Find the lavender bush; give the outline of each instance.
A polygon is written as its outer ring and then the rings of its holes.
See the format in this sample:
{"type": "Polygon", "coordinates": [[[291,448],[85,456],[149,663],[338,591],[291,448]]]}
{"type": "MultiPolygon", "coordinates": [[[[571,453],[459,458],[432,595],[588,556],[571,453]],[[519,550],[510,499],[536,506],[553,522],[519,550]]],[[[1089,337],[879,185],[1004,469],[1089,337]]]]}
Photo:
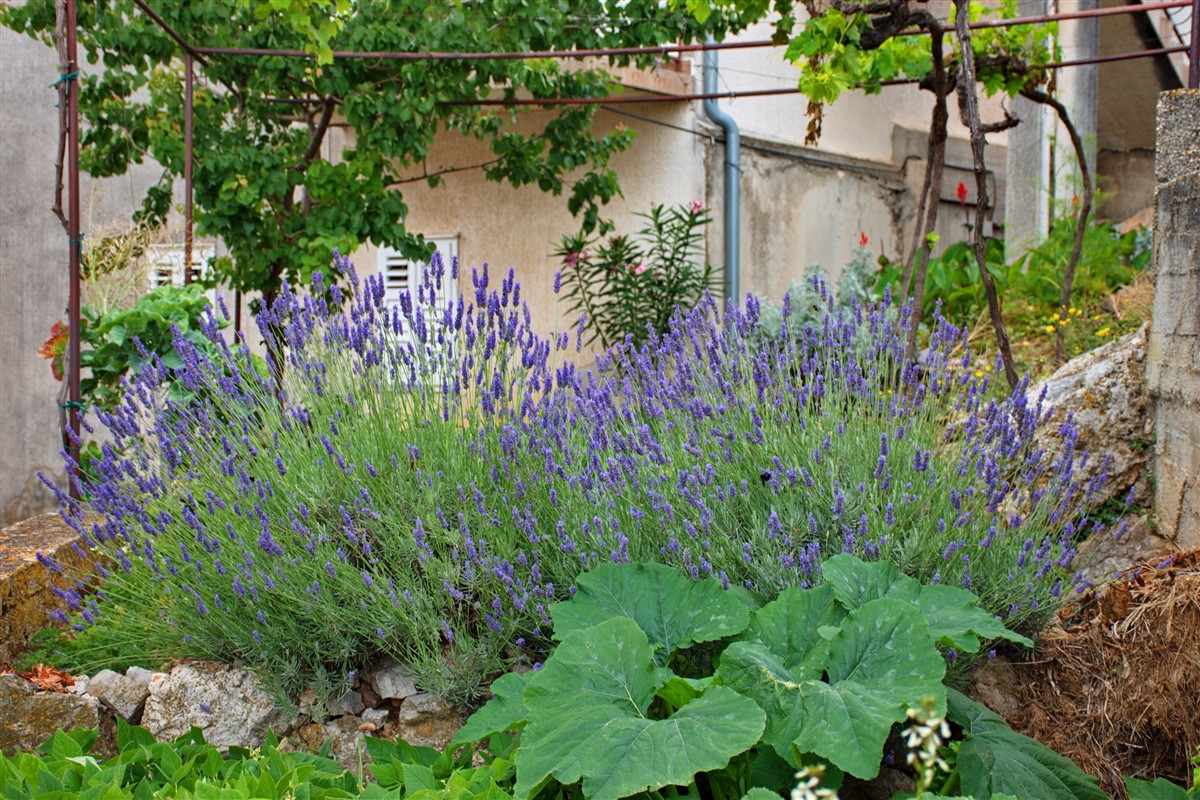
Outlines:
{"type": "Polygon", "coordinates": [[[97,599],[66,590],[80,634],[120,641],[131,657],[204,657],[253,665],[283,695],[306,685],[329,693],[384,653],[412,664],[425,688],[457,700],[471,700],[506,663],[544,653],[553,600],[567,597],[578,573],[602,562],[659,561],[770,598],[786,586],[818,582],[820,558],[840,551],[892,560],[911,576],[967,586],[1011,628],[1034,631],[1072,581],[1073,540],[1090,524],[1078,512],[1090,488],[1075,481],[1074,431],[1066,425],[1064,457],[1050,462],[1032,440],[1045,411],[1018,390],[1005,402],[984,401],[988,380],[971,377],[964,333],[940,320],[922,366],[901,363],[907,314],[890,306],[837,308],[818,283],[828,311],[820,324],[793,329],[786,299],[778,337],[761,336],[758,303],[720,315],[711,298],[674,317],[666,332],[637,349],[628,342],[599,357],[597,371],[582,371],[569,358],[582,347],[584,328],[546,338],[536,335],[511,270],[496,289],[486,267],[474,271],[467,297],[439,298],[443,265],[435,259],[418,293],[389,310],[377,278],[358,281],[344,257],[334,267],[351,273],[351,297],[318,277],[310,297],[285,292],[257,321],[273,355],[267,371],[256,371],[244,344],[227,347],[212,316],[205,327],[218,355],[210,357],[177,336],[183,367],[171,371],[157,359],[128,386],[123,404],[99,417],[111,433],[81,506],[60,494],[64,514],[97,552],[107,581],[97,599]],[[195,401],[178,405],[157,388],[171,376],[193,391],[195,401]]]}

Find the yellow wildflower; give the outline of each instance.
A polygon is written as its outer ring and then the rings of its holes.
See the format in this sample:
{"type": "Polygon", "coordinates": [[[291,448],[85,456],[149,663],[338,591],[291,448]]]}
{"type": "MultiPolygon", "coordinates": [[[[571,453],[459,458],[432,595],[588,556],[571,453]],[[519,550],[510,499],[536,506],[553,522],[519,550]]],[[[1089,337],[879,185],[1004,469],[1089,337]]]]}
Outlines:
{"type": "Polygon", "coordinates": [[[1096,331],[1096,335],[1100,337],[1108,337],[1111,333],[1111,329],[1107,326],[1096,331]]]}
{"type": "Polygon", "coordinates": [[[1048,333],[1053,333],[1056,329],[1054,325],[1047,325],[1044,330],[1048,333]]]}
{"type": "Polygon", "coordinates": [[[976,370],[974,373],[974,377],[978,378],[982,378],[984,373],[980,370],[976,370]]]}

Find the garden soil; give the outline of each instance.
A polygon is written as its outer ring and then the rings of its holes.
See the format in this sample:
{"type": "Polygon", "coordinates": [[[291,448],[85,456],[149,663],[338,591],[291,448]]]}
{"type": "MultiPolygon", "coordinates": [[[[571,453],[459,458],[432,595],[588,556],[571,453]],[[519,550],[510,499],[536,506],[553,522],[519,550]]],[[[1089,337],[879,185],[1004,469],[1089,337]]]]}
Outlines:
{"type": "Polygon", "coordinates": [[[1123,800],[1127,796],[1121,776],[1163,777],[1187,786],[1191,773],[1189,761],[1200,745],[1200,549],[1129,571],[1066,612],[1044,632],[1031,661],[1016,665],[1015,700],[1007,719],[1015,729],[1037,739],[1070,758],[1101,780],[1104,790],[1123,800]]]}

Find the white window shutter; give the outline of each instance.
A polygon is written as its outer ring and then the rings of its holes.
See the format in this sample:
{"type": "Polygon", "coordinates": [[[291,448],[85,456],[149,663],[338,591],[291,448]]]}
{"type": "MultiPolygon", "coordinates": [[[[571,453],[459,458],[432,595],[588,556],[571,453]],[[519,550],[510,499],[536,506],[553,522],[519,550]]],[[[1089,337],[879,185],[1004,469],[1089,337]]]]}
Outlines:
{"type": "MultiPolygon", "coordinates": [[[[150,245],[146,253],[148,291],[165,286],[184,287],[185,247],[180,243],[150,245]]],[[[215,256],[215,247],[210,243],[197,243],[192,246],[192,262],[198,276],[204,277],[208,270],[209,260],[215,256]]],[[[206,294],[211,304],[216,305],[216,290],[209,290],[206,294]]]]}
{"type": "MultiPolygon", "coordinates": [[[[399,252],[387,247],[380,247],[377,256],[377,270],[384,280],[386,307],[398,306],[401,292],[407,290],[415,303],[418,297],[418,290],[423,270],[427,267],[426,263],[412,261],[399,252]]],[[[458,282],[451,274],[451,266],[454,259],[458,257],[458,236],[435,236],[426,238],[441,255],[445,268],[442,284],[438,292],[438,305],[443,308],[458,298],[458,282]]]]}

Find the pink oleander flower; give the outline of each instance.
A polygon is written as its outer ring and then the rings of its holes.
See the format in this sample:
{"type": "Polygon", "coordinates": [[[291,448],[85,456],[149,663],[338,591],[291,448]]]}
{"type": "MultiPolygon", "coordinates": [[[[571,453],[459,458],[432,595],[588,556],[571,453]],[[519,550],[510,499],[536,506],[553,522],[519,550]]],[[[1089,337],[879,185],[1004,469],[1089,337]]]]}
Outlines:
{"type": "Polygon", "coordinates": [[[703,201],[694,198],[688,205],[688,210],[693,214],[699,214],[703,210],[704,206],[703,201]]]}
{"type": "Polygon", "coordinates": [[[643,261],[636,264],[631,263],[628,265],[630,270],[636,275],[643,275],[649,268],[643,261]]]}

